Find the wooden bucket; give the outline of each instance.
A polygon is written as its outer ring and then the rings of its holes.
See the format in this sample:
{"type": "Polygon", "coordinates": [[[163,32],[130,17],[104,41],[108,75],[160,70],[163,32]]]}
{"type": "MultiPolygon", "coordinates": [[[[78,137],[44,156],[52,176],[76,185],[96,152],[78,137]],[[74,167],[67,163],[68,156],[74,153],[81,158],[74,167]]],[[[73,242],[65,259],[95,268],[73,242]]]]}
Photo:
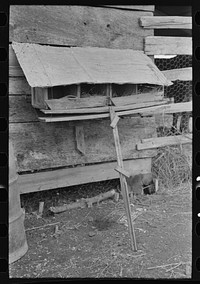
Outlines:
{"type": "Polygon", "coordinates": [[[16,171],[16,166],[14,152],[12,145],[12,144],[9,140],[9,264],[14,262],[21,258],[27,251],[28,249],[25,232],[24,225],[24,220],[25,214],[24,210],[22,210],[20,203],[20,196],[18,184],[18,175],[16,171]]]}

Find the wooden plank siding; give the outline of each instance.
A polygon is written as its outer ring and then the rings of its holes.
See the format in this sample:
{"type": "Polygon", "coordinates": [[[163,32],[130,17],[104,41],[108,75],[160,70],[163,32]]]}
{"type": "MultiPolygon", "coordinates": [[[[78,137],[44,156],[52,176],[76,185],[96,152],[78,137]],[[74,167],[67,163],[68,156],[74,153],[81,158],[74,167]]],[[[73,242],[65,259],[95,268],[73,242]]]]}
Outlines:
{"type": "Polygon", "coordinates": [[[161,16],[147,17],[145,16],[140,18],[140,24],[143,28],[148,29],[192,29],[192,17],[171,16],[161,16]]]}
{"type": "Polygon", "coordinates": [[[130,48],[136,50],[143,50],[143,39],[147,36],[153,35],[153,30],[146,30],[139,26],[139,19],[143,16],[153,16],[153,13],[148,11],[136,11],[117,9],[99,7],[83,6],[72,6],[68,5],[62,6],[16,6],[12,5],[10,9],[9,41],[36,43],[52,45],[79,46],[94,46],[110,48],[130,48]]]}
{"type": "Polygon", "coordinates": [[[145,45],[144,50],[147,55],[175,55],[173,54],[180,55],[192,55],[192,38],[188,37],[178,37],[158,36],[147,36],[145,39],[145,45]]]}
{"type": "MultiPolygon", "coordinates": [[[[22,193],[44,190],[110,179],[118,178],[118,174],[114,169],[117,164],[113,137],[109,119],[77,122],[62,122],[50,124],[39,121],[38,116],[40,112],[31,106],[31,89],[26,79],[13,50],[9,47],[9,131],[9,136],[13,143],[16,157],[19,175],[19,186],[22,193]],[[76,130],[76,125],[81,125],[84,138],[83,154],[77,149],[76,130]],[[27,174],[34,171],[38,173],[27,174]]],[[[153,29],[145,29],[139,25],[139,19],[144,16],[153,16],[154,6],[135,6],[131,8],[109,7],[69,6],[10,6],[10,26],[9,41],[36,43],[44,45],[71,46],[85,46],[140,50],[144,50],[144,37],[153,35],[153,29]]],[[[134,117],[119,120],[119,132],[125,168],[129,169],[135,174],[151,172],[151,157],[155,156],[156,150],[136,151],[136,143],[143,138],[156,137],[155,121],[153,117],[149,118],[134,117]]]]}
{"type": "Polygon", "coordinates": [[[31,97],[30,95],[24,96],[20,94],[20,95],[11,96],[10,94],[9,99],[9,123],[22,123],[39,122],[38,115],[38,111],[32,107],[31,102],[31,97]]]}
{"type": "Polygon", "coordinates": [[[31,93],[31,88],[27,81],[25,77],[9,77],[9,95],[30,95],[31,93]]]}
{"type": "MultiPolygon", "coordinates": [[[[96,182],[104,180],[108,180],[118,178],[118,173],[113,169],[117,166],[117,162],[107,162],[109,163],[96,164],[92,165],[80,166],[73,168],[68,168],[52,170],[47,171],[43,172],[39,172],[30,174],[25,174],[19,175],[18,184],[21,194],[40,191],[71,186],[76,185],[87,183],[96,182]]],[[[124,166],[131,174],[150,173],[151,171],[151,158],[143,158],[141,159],[137,159],[137,163],[135,160],[124,160],[124,166]]]]}
{"type": "MultiPolygon", "coordinates": [[[[39,122],[29,122],[10,123],[9,128],[9,136],[12,141],[16,156],[19,172],[37,170],[60,167],[103,162],[116,161],[116,156],[113,138],[109,119],[105,119],[95,121],[93,120],[81,122],[84,130],[85,148],[85,155],[83,155],[76,149],[75,130],[76,122],[62,122],[50,124],[39,122]]],[[[156,133],[155,122],[154,118],[138,118],[131,118],[121,119],[119,123],[119,131],[121,139],[122,149],[124,159],[131,159],[143,157],[148,157],[153,155],[156,153],[150,151],[138,152],[135,147],[136,143],[140,141],[140,139],[150,137],[155,137],[156,133]]]]}
{"type": "Polygon", "coordinates": [[[151,139],[142,139],[142,143],[138,143],[137,146],[136,146],[138,150],[151,149],[160,148],[158,147],[163,147],[171,145],[186,144],[191,144],[192,142],[192,134],[187,134],[183,135],[179,135],[166,137],[159,137],[151,139]]]}

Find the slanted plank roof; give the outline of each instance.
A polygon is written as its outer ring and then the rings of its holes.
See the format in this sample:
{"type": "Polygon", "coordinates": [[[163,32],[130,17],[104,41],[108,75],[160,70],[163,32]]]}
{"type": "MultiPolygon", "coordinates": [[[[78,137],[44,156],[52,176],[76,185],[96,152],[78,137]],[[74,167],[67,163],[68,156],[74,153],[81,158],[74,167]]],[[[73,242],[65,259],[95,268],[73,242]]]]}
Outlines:
{"type": "Polygon", "coordinates": [[[28,82],[31,87],[49,87],[61,85],[67,85],[85,83],[92,83],[97,84],[110,83],[123,84],[127,83],[136,84],[145,84],[143,83],[168,86],[172,84],[159,70],[148,56],[147,56],[141,51],[137,51],[129,49],[122,49],[124,50],[93,47],[58,47],[35,44],[23,43],[18,43],[14,42],[12,45],[22,69],[28,82]]]}

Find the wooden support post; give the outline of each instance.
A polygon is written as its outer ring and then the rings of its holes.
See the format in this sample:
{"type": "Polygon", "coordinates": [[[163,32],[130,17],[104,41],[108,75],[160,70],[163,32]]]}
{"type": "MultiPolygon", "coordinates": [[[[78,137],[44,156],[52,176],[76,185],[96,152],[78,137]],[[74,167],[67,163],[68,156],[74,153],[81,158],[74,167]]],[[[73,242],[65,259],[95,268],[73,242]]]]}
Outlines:
{"type": "MultiPolygon", "coordinates": [[[[125,209],[128,222],[129,231],[131,240],[131,245],[133,250],[136,251],[137,251],[136,239],[135,235],[134,228],[131,216],[131,212],[130,205],[128,189],[125,177],[122,173],[119,173],[120,177],[120,181],[122,193],[123,198],[124,202],[125,209]]],[[[123,169],[123,162],[121,149],[118,132],[117,123],[113,129],[113,133],[115,144],[115,145],[117,156],[118,167],[123,169]]],[[[114,120],[115,118],[115,113],[112,107],[110,107],[110,111],[111,125],[114,120]]]]}

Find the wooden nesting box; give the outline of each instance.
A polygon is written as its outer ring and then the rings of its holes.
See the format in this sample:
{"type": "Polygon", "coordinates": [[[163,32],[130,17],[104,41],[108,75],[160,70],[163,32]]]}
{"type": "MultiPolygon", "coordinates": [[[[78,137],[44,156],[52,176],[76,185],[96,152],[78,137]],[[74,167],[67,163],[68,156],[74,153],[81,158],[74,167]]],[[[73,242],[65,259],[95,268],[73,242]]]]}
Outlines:
{"type": "Polygon", "coordinates": [[[62,47],[42,46],[37,44],[19,43],[13,43],[12,45],[20,64],[31,87],[32,102],[32,106],[44,110],[50,110],[52,115],[58,113],[66,113],[76,109],[81,113],[80,109],[86,109],[83,113],[93,113],[91,112],[103,113],[108,112],[108,105],[114,105],[120,110],[126,105],[130,105],[147,104],[147,106],[163,101],[163,86],[171,84],[158,69],[154,64],[150,58],[141,51],[135,51],[130,49],[122,50],[92,47],[82,48],[84,47],[62,47]]]}
{"type": "Polygon", "coordinates": [[[59,86],[43,88],[39,87],[31,87],[31,103],[34,108],[43,109],[48,109],[48,104],[47,106],[46,100],[57,99],[59,99],[65,96],[70,94],[72,96],[77,96],[79,88],[79,85],[72,85],[68,86],[59,86]]]}

